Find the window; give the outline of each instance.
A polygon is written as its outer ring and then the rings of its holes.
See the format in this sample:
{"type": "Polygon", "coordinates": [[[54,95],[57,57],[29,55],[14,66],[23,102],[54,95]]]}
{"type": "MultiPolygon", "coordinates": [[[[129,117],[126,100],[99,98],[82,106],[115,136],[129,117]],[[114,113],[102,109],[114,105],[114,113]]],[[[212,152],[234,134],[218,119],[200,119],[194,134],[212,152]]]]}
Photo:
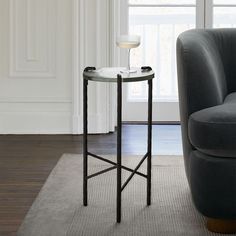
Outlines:
{"type": "MultiPolygon", "coordinates": [[[[141,36],[141,45],[136,49],[131,49],[131,66],[135,66],[139,67],[143,65],[148,65],[152,66],[156,74],[153,86],[154,93],[153,114],[153,119],[157,121],[179,121],[178,98],[177,79],[176,56],[176,39],[181,32],[194,28],[220,28],[236,27],[236,0],[121,0],[128,13],[128,19],[121,17],[124,27],[128,26],[128,31],[131,34],[137,34],[141,36]]],[[[147,94],[147,84],[141,83],[131,83],[126,86],[123,98],[124,103],[124,120],[128,121],[132,121],[136,120],[145,121],[146,117],[143,112],[146,108],[147,94]]],[[[127,32],[126,28],[122,28],[123,32],[127,32]]],[[[123,57],[122,61],[125,61],[125,57],[123,57]]]]}
{"type": "Polygon", "coordinates": [[[236,0],[213,0],[213,27],[216,28],[229,28],[236,27],[236,0]]]}
{"type": "MultiPolygon", "coordinates": [[[[129,0],[129,34],[136,34],[140,35],[142,40],[140,47],[131,51],[131,65],[139,67],[143,65],[150,65],[155,70],[156,76],[154,83],[154,100],[176,101],[178,93],[177,88],[176,59],[176,40],[179,34],[184,31],[196,27],[196,9],[195,0],[129,0]]],[[[147,95],[146,83],[135,83],[129,85],[128,92],[128,100],[142,101],[146,99],[147,95]]]]}

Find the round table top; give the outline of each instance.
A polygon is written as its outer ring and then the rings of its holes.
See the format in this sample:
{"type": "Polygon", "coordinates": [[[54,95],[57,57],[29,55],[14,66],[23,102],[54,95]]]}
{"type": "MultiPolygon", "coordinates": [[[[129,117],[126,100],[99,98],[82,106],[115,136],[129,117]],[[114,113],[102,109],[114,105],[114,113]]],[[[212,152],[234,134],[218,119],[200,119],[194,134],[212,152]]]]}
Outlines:
{"type": "Polygon", "coordinates": [[[121,75],[123,83],[124,82],[133,82],[149,80],[154,78],[154,73],[151,69],[151,71],[142,71],[141,68],[131,68],[137,70],[137,72],[132,73],[120,72],[126,68],[114,67],[108,67],[106,68],[98,68],[97,70],[86,72],[83,73],[84,79],[93,81],[106,82],[117,82],[117,76],[118,74],[121,75]]]}

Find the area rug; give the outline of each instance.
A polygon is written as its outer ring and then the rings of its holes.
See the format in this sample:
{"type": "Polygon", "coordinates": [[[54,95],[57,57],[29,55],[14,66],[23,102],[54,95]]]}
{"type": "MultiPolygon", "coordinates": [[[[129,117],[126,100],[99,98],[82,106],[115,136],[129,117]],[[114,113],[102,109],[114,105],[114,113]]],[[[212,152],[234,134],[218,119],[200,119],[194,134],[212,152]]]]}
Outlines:
{"type": "MultiPolygon", "coordinates": [[[[122,223],[116,224],[116,170],[111,171],[97,177],[89,180],[89,198],[87,207],[82,206],[82,155],[64,154],[50,175],[28,213],[17,234],[19,236],[109,236],[113,235],[142,236],[150,235],[167,236],[178,235],[198,236],[219,235],[206,231],[204,218],[197,212],[193,206],[184,170],[183,158],[179,156],[153,156],[152,181],[152,206],[146,207],[146,180],[139,176],[135,176],[131,181],[127,187],[122,193],[122,223]]],[[[108,167],[109,164],[90,158],[89,165],[89,172],[93,173],[108,167]]],[[[139,162],[140,157],[135,156],[123,156],[123,164],[128,166],[133,167],[139,162]]],[[[123,183],[129,175],[129,172],[123,171],[123,183]]],[[[145,173],[146,167],[144,166],[139,170],[145,173]]],[[[111,156],[105,156],[112,160],[116,160],[111,156]]]]}

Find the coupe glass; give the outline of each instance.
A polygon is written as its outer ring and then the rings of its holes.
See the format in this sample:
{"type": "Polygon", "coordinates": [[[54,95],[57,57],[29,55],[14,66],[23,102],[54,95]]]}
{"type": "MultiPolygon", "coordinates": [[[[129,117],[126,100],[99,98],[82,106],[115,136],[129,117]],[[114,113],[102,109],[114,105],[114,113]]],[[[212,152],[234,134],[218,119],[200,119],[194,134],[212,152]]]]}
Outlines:
{"type": "Polygon", "coordinates": [[[122,36],[118,36],[116,41],[116,45],[121,48],[128,49],[128,66],[126,70],[123,70],[120,72],[125,73],[133,73],[137,72],[136,70],[132,70],[130,67],[130,52],[132,48],[137,48],[140,44],[140,36],[136,35],[120,35],[122,36]]]}

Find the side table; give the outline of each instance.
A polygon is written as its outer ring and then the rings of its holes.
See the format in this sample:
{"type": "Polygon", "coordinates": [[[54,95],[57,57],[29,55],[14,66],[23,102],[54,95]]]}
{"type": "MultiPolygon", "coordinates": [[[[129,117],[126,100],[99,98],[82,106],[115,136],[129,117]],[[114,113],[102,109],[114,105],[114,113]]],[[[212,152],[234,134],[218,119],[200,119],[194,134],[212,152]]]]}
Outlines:
{"type": "Polygon", "coordinates": [[[151,205],[151,162],[152,150],[151,152],[152,144],[152,84],[154,76],[154,73],[150,67],[136,68],[137,72],[135,73],[123,73],[119,72],[124,68],[101,68],[97,70],[93,67],[86,67],[83,73],[83,115],[84,113],[83,122],[83,202],[84,206],[88,206],[87,205],[88,180],[91,178],[117,168],[117,213],[116,220],[119,224],[121,221],[121,194],[124,189],[135,174],[143,177],[147,179],[147,205],[151,205]],[[87,139],[88,131],[88,81],[105,82],[110,82],[117,83],[117,163],[90,152],[88,150],[88,137],[87,139]],[[137,82],[140,81],[148,81],[148,126],[147,149],[147,153],[143,157],[135,169],[132,169],[122,165],[122,82],[137,82]],[[98,172],[94,174],[88,175],[88,156],[90,156],[106,162],[113,166],[98,172]],[[123,169],[132,173],[122,185],[121,173],[123,169]],[[147,160],[147,174],[144,174],[138,171],[138,170],[146,158],[147,160]]]}

